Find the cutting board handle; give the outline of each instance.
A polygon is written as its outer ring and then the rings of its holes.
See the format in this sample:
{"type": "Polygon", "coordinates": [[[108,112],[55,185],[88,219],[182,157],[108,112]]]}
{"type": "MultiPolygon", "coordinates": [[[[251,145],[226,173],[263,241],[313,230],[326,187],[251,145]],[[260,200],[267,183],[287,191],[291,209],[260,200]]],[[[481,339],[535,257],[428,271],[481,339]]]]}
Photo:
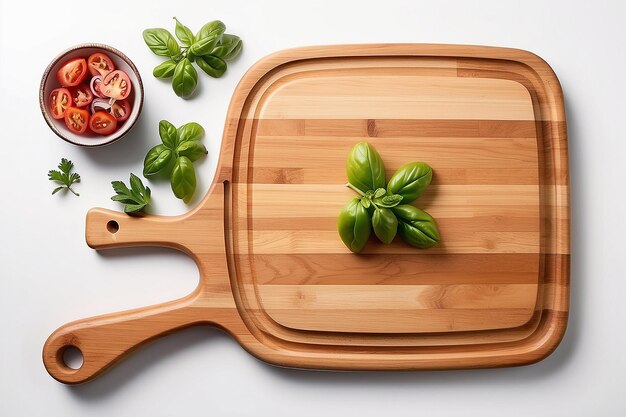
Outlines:
{"type": "Polygon", "coordinates": [[[46,368],[52,377],[63,383],[76,384],[92,379],[120,360],[141,345],[175,330],[203,323],[200,317],[192,306],[198,294],[193,293],[185,298],[162,304],[80,320],[62,326],[49,337],[44,346],[43,353],[43,360],[46,368]],[[76,348],[82,353],[83,363],[78,369],[71,368],[64,362],[64,353],[68,347],[76,348]]]}
{"type": "Polygon", "coordinates": [[[214,183],[201,205],[183,216],[168,217],[148,215],[138,217],[100,208],[89,210],[86,220],[86,239],[89,246],[95,249],[102,249],[135,246],[162,246],[176,248],[191,255],[201,267],[205,257],[210,258],[210,266],[201,268],[201,282],[194,292],[181,299],[161,304],[76,321],[60,327],[46,341],[43,351],[43,362],[51,376],[63,383],[74,384],[85,382],[97,376],[141,345],[179,329],[201,324],[217,325],[227,329],[226,323],[239,323],[230,285],[225,255],[224,226],[224,183],[214,183]],[[83,355],[83,364],[77,369],[70,368],[64,361],[64,354],[69,347],[77,348],[83,355]]]}
{"type": "Polygon", "coordinates": [[[87,244],[94,249],[104,249],[137,246],[159,246],[172,247],[190,253],[190,248],[185,244],[184,217],[178,216],[167,217],[163,216],[130,216],[120,212],[99,208],[93,208],[87,213],[85,236],[87,244]]]}

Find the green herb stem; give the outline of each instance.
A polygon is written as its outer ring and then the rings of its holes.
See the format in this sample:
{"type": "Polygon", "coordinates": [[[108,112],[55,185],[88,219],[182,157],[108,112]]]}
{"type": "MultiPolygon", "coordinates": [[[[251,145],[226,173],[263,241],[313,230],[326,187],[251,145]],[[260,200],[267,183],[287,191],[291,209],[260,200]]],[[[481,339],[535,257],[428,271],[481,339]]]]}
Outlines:
{"type": "Polygon", "coordinates": [[[345,185],[349,188],[356,192],[360,195],[363,196],[365,196],[365,193],[363,192],[355,186],[353,185],[349,182],[348,181],[345,185]]]}

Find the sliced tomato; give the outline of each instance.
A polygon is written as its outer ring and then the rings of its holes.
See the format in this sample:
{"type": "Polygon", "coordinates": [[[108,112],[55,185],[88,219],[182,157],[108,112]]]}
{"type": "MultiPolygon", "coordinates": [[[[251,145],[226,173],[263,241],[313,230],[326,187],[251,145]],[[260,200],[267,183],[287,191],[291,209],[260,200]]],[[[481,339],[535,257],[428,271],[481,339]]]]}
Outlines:
{"type": "Polygon", "coordinates": [[[80,84],[82,85],[76,87],[72,87],[70,90],[71,93],[73,106],[80,107],[85,107],[89,105],[93,99],[93,95],[89,87],[85,84],[80,84]]]}
{"type": "Polygon", "coordinates": [[[93,75],[99,75],[103,77],[115,69],[113,62],[110,57],[103,53],[97,52],[91,55],[90,55],[87,61],[89,72],[93,75]]]}
{"type": "Polygon", "coordinates": [[[89,124],[89,111],[75,107],[71,107],[66,110],[64,120],[65,118],[65,123],[69,130],[75,133],[79,134],[83,134],[86,130],[89,124]]]}
{"type": "Polygon", "coordinates": [[[53,90],[50,96],[49,101],[49,106],[51,115],[55,119],[62,119],[64,116],[67,109],[72,105],[72,101],[71,94],[69,90],[65,88],[58,88],[53,90]]]}
{"type": "Polygon", "coordinates": [[[118,100],[113,103],[111,109],[111,113],[117,120],[119,122],[125,121],[129,117],[131,110],[130,104],[128,100],[118,100]]]}
{"type": "Polygon", "coordinates": [[[103,79],[100,89],[105,96],[119,100],[127,98],[130,94],[132,88],[130,80],[127,74],[123,71],[119,70],[115,70],[106,75],[103,79]]]}
{"type": "Polygon", "coordinates": [[[87,74],[87,64],[85,58],[77,58],[67,62],[58,70],[57,74],[57,78],[62,87],[70,87],[79,85],[85,78],[87,74]]]}
{"type": "Polygon", "coordinates": [[[117,122],[116,118],[112,115],[104,111],[98,111],[92,115],[89,122],[89,126],[91,130],[95,133],[102,135],[107,135],[115,131],[117,127],[117,122]]]}

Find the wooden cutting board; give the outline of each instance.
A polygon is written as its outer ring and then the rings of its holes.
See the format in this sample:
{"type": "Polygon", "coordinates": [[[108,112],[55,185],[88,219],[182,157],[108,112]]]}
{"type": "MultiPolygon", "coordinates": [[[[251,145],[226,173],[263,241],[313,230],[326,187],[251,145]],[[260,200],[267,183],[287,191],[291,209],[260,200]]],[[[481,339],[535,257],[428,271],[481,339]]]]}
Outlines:
{"type": "Polygon", "coordinates": [[[248,71],[236,89],[228,113],[216,177],[205,199],[194,209],[183,216],[134,218],[104,209],[93,209],[87,214],[86,240],[93,249],[147,245],[174,247],[187,253],[198,263],[201,279],[198,288],[188,296],[169,303],[77,321],[61,327],[46,342],[42,355],[49,374],[63,383],[80,383],[93,378],[140,345],[174,330],[207,323],[225,329],[250,353],[270,363],[289,367],[354,370],[407,370],[512,366],[533,363],[549,355],[560,342],[566,327],[569,298],[569,208],[567,138],[562,92],[554,72],[540,57],[522,50],[469,46],[402,44],[313,47],[283,51],[262,59],[248,71]],[[345,161],[352,146],[364,139],[376,147],[385,162],[388,176],[404,162],[424,160],[435,170],[431,187],[414,203],[436,217],[442,241],[435,249],[418,250],[397,239],[389,246],[371,240],[361,255],[351,254],[338,237],[336,223],[339,210],[354,193],[346,187],[345,161]],[[69,346],[80,348],[85,360],[80,370],[69,369],[63,362],[63,351],[69,346]]]}

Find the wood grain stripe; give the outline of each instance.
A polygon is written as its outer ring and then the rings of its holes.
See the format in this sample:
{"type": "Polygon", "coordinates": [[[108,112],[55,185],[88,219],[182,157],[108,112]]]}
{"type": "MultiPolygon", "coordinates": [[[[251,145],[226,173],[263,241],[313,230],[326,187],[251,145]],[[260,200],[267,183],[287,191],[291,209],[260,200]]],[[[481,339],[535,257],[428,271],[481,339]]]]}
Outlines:
{"type": "MultiPolygon", "coordinates": [[[[370,137],[387,138],[396,137],[400,138],[411,137],[445,137],[452,138],[456,137],[475,138],[530,138],[535,137],[537,128],[534,120],[440,119],[371,119],[276,119],[264,118],[258,120],[258,126],[257,135],[262,136],[308,136],[357,137],[366,138],[370,137]]],[[[548,126],[556,122],[544,122],[548,126]]]]}
{"type": "MultiPolygon", "coordinates": [[[[391,173],[408,161],[427,161],[436,173],[441,169],[475,167],[486,168],[504,168],[521,169],[533,167],[537,170],[537,138],[519,138],[419,137],[406,137],[404,138],[373,138],[367,141],[377,149],[391,173]]],[[[350,137],[294,136],[257,136],[254,158],[254,167],[296,167],[305,169],[330,168],[336,167],[345,174],[345,167],[347,156],[357,141],[350,137]]],[[[323,177],[331,177],[331,172],[323,177]]]]}
{"type": "Polygon", "coordinates": [[[281,325],[294,329],[314,331],[362,333],[387,333],[391,334],[406,333],[439,332],[472,331],[517,327],[522,325],[532,318],[533,309],[517,308],[495,308],[487,310],[459,309],[433,310],[384,310],[372,308],[355,311],[340,309],[322,309],[313,314],[309,311],[298,309],[281,309],[267,310],[268,314],[281,325]]]}
{"type": "MultiPolygon", "coordinates": [[[[432,180],[431,185],[533,185],[539,183],[538,170],[534,168],[497,168],[493,169],[485,168],[438,168],[432,180]]],[[[254,167],[249,170],[253,183],[262,184],[302,184],[326,181],[330,184],[336,183],[334,179],[345,175],[345,167],[318,167],[314,168],[282,167],[278,168],[254,167]]],[[[389,179],[394,171],[390,169],[386,171],[386,175],[389,179]]]]}
{"type": "MultiPolygon", "coordinates": [[[[458,230],[464,230],[470,232],[530,232],[539,230],[539,220],[530,216],[522,217],[517,217],[497,215],[488,215],[486,216],[477,216],[460,218],[441,216],[437,218],[437,227],[442,235],[450,235],[454,233],[458,230]]],[[[315,231],[332,230],[336,228],[337,222],[337,215],[330,217],[300,217],[296,218],[290,217],[277,218],[261,217],[253,217],[251,224],[253,230],[265,231],[270,230],[306,230],[315,231]]]]}
{"type": "Polygon", "coordinates": [[[330,70],[297,77],[286,77],[277,81],[257,105],[257,118],[314,119],[354,118],[359,119],[391,118],[414,119],[470,119],[535,120],[531,99],[528,90],[518,82],[504,79],[413,75],[395,74],[390,70],[386,76],[377,74],[343,76],[330,70]]]}
{"type": "MultiPolygon", "coordinates": [[[[355,197],[355,193],[343,184],[253,184],[249,185],[237,184],[233,188],[237,190],[250,189],[252,198],[252,212],[254,217],[335,217],[348,200],[355,197]],[[309,197],[313,195],[317,196],[313,204],[309,197]]],[[[509,186],[491,185],[440,185],[430,187],[414,202],[420,207],[436,210],[458,209],[457,213],[443,217],[473,217],[476,212],[488,214],[489,210],[482,211],[480,207],[491,207],[490,214],[497,214],[499,210],[513,210],[509,214],[518,209],[517,213],[525,213],[529,217],[538,216],[537,208],[533,212],[532,207],[539,205],[538,185],[513,185],[509,186]]],[[[237,193],[236,197],[243,199],[245,194],[237,193]]],[[[558,204],[557,200],[550,203],[558,204]]]]}
{"type": "MultiPolygon", "coordinates": [[[[539,232],[475,232],[459,231],[453,235],[444,235],[438,245],[427,250],[432,254],[455,253],[540,253],[539,232]]],[[[315,254],[350,253],[338,237],[336,230],[328,231],[288,230],[272,230],[270,231],[254,231],[251,236],[254,253],[271,254],[315,254]]],[[[415,253],[416,249],[399,240],[395,240],[390,245],[374,244],[373,240],[364,249],[362,253],[367,254],[404,254],[415,253]]],[[[240,233],[237,238],[242,238],[240,233]]]]}
{"type": "MultiPolygon", "coordinates": [[[[539,277],[539,254],[520,253],[516,254],[434,254],[422,251],[414,251],[408,254],[386,254],[372,255],[330,254],[305,255],[301,254],[240,254],[235,257],[240,265],[253,265],[254,269],[252,280],[259,285],[287,285],[292,284],[311,285],[447,285],[474,284],[478,285],[495,284],[537,284],[539,277]]],[[[552,266],[554,262],[546,262],[546,272],[550,272],[552,266]]]]}
{"type": "Polygon", "coordinates": [[[299,285],[261,285],[257,287],[262,304],[266,310],[283,309],[295,309],[310,310],[313,315],[316,310],[340,309],[351,310],[371,309],[374,305],[378,310],[423,310],[470,309],[468,310],[534,308],[537,291],[537,284],[499,284],[411,285],[299,285]]]}

